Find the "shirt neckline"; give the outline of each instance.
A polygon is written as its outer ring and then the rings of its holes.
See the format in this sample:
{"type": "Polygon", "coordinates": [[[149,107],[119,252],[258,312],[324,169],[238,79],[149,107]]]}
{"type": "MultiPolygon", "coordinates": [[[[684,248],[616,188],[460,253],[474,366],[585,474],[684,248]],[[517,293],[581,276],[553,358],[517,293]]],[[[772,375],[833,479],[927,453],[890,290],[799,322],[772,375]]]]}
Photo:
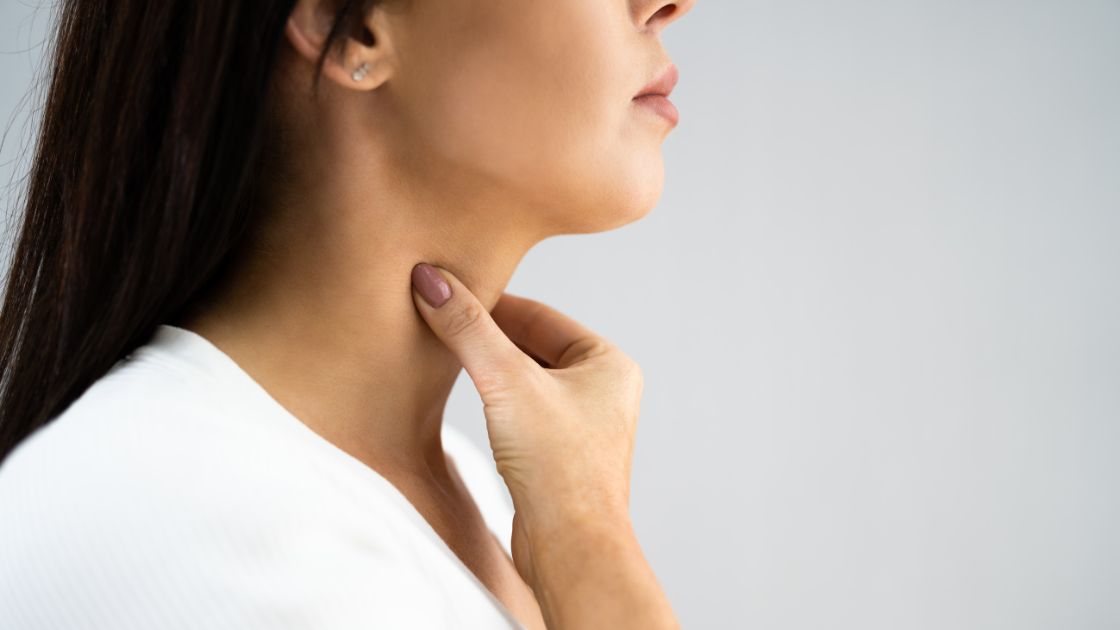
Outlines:
{"type": "MultiPolygon", "coordinates": [[[[403,493],[385,477],[369,466],[310,428],[278,401],[231,357],[205,337],[191,330],[171,324],[158,324],[148,342],[132,353],[132,357],[139,358],[148,353],[170,360],[204,377],[227,397],[250,404],[280,421],[282,426],[300,436],[305,443],[367,478],[382,490],[382,494],[390,500],[441,553],[451,565],[457,568],[494,606],[501,615],[515,628],[524,628],[511,612],[461,560],[403,493]]],[[[487,525],[488,532],[496,539],[496,533],[487,525]]]]}

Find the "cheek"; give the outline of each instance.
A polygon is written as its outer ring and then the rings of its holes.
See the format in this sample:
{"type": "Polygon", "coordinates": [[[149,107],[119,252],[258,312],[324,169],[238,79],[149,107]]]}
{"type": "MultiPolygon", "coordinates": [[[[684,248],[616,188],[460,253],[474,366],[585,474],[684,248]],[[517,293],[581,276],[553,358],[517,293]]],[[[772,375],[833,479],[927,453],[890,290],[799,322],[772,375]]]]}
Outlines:
{"type": "Polygon", "coordinates": [[[484,185],[499,187],[550,214],[548,221],[567,233],[605,230],[640,218],[657,202],[663,177],[660,144],[663,134],[643,112],[633,111],[630,98],[645,73],[641,45],[613,4],[596,1],[596,6],[613,8],[574,16],[550,12],[551,19],[524,16],[486,38],[471,38],[487,45],[456,46],[458,52],[426,80],[425,91],[414,103],[415,127],[431,155],[461,175],[466,173],[484,185]]]}

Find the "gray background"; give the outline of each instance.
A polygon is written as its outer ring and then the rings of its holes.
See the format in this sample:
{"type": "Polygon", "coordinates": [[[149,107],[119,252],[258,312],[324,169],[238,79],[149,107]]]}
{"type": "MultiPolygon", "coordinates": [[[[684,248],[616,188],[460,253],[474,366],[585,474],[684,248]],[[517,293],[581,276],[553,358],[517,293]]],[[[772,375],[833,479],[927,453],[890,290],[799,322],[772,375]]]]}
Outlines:
{"type": "MultiPolygon", "coordinates": [[[[647,218],[609,233],[551,238],[529,253],[508,289],[558,306],[614,341],[643,365],[646,383],[634,468],[632,511],[638,535],[686,628],[1118,628],[1120,617],[1120,252],[1120,1],[905,0],[844,2],[701,0],[690,15],[667,28],[663,41],[683,73],[674,97],[683,119],[665,143],[666,185],[660,204],[647,218]]],[[[38,60],[49,11],[12,0],[0,2],[0,111],[7,129],[0,183],[23,176],[14,160],[26,150],[32,102],[20,103],[38,60]]],[[[464,373],[449,402],[448,419],[486,446],[480,402],[464,373]]]]}

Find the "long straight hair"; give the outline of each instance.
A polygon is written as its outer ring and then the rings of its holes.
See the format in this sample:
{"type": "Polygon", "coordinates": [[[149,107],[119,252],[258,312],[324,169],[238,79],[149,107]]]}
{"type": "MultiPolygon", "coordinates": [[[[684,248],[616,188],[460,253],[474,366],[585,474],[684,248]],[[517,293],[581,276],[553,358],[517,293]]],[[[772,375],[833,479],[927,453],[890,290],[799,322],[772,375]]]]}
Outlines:
{"type": "MultiPolygon", "coordinates": [[[[285,25],[296,0],[245,2],[212,0],[62,0],[45,68],[50,75],[34,156],[29,169],[25,203],[0,315],[0,464],[25,438],[60,414],[99,377],[218,282],[247,233],[262,195],[262,171],[272,152],[268,97],[285,25]]],[[[316,96],[324,60],[374,4],[374,0],[334,0],[334,21],[317,64],[313,83],[316,96]]]]}

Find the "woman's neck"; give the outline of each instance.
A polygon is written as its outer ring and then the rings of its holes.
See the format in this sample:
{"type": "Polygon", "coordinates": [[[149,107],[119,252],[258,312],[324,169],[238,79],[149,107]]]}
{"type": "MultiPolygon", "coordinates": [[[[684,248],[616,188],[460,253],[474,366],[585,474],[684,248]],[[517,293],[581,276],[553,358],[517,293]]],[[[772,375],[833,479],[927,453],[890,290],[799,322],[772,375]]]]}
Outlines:
{"type": "Polygon", "coordinates": [[[450,199],[394,194],[393,182],[366,182],[360,187],[345,184],[341,174],[338,181],[325,181],[276,207],[217,289],[178,324],[207,338],[234,359],[285,408],[319,434],[362,461],[411,472],[446,475],[440,437],[444,406],[462,366],[434,335],[416,311],[411,294],[411,267],[422,261],[449,269],[490,309],[496,303],[523,255],[545,235],[532,221],[508,219],[531,210],[511,208],[479,194],[469,206],[453,195],[450,199]]]}

